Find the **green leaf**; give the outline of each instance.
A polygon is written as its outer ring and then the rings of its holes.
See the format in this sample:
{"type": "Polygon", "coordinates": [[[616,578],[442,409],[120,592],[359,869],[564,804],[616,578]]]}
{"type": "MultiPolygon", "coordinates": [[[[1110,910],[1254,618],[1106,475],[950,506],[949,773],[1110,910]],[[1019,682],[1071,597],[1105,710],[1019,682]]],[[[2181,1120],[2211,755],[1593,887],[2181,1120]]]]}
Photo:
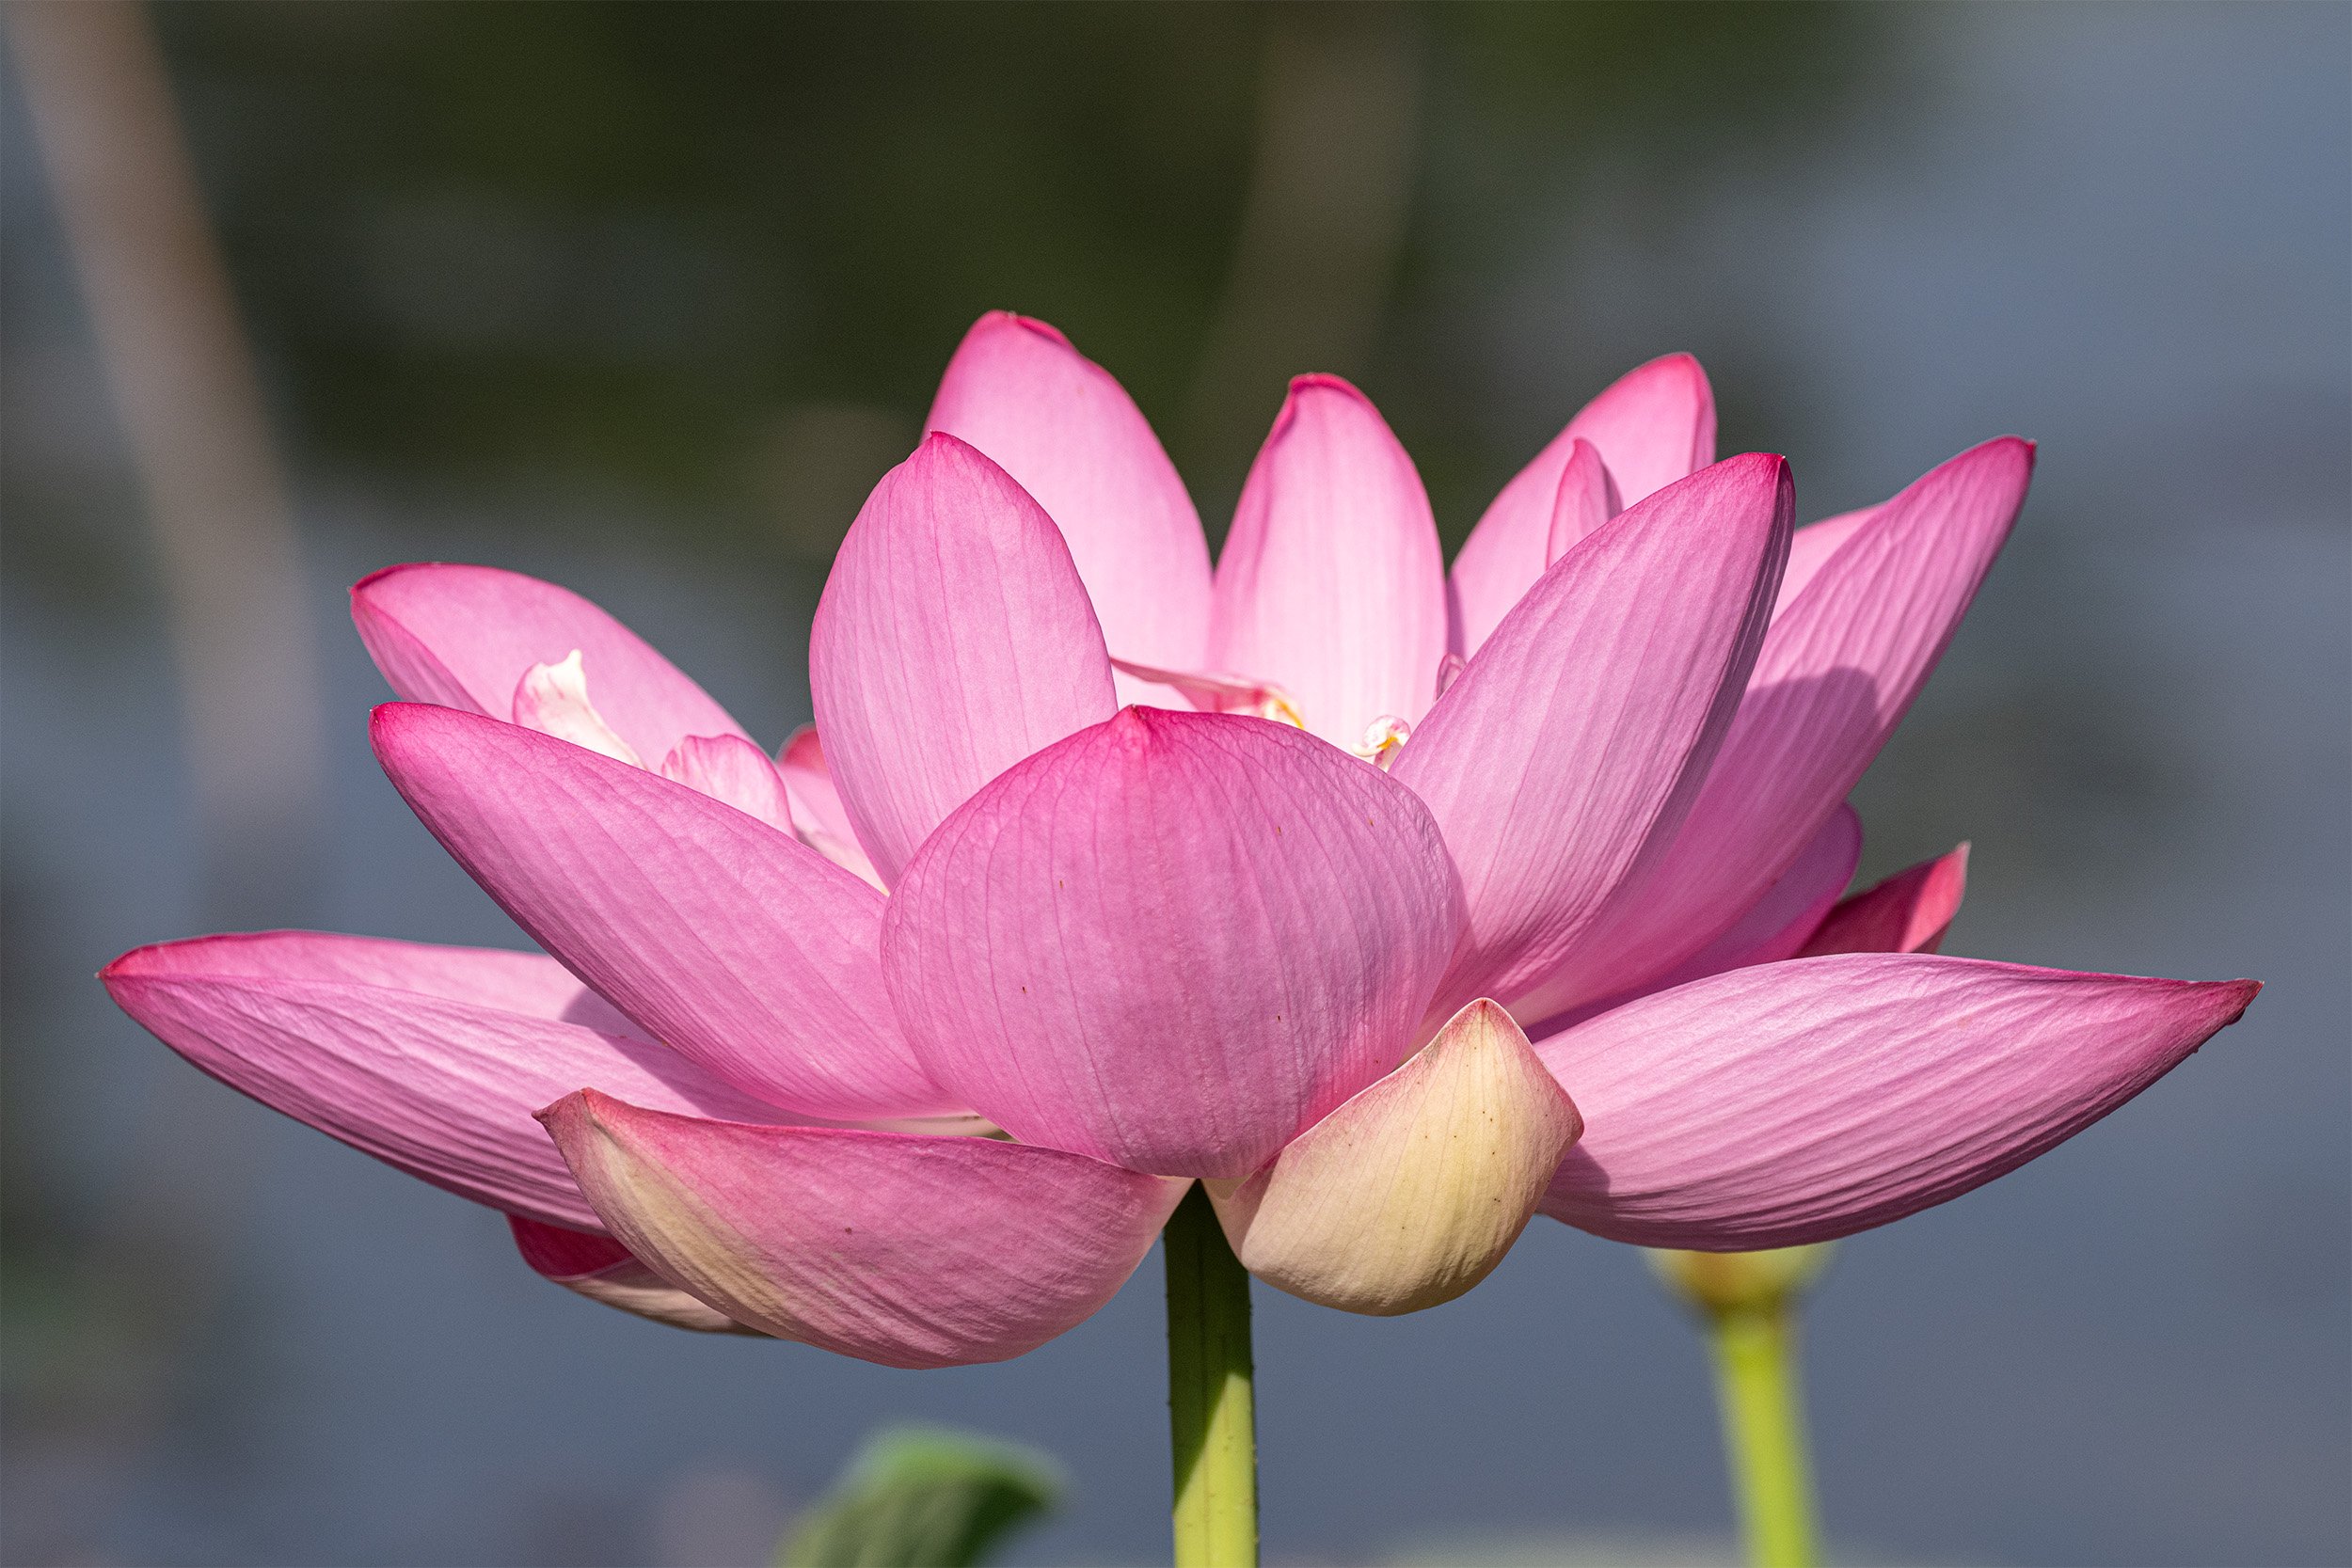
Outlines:
{"type": "Polygon", "coordinates": [[[1028,1449],[944,1428],[905,1426],[883,1430],[867,1440],[830,1494],[806,1513],[778,1551],[777,1568],[972,1568],[1011,1534],[1058,1507],[1066,1486],[1060,1469],[1048,1456],[1028,1449]]]}

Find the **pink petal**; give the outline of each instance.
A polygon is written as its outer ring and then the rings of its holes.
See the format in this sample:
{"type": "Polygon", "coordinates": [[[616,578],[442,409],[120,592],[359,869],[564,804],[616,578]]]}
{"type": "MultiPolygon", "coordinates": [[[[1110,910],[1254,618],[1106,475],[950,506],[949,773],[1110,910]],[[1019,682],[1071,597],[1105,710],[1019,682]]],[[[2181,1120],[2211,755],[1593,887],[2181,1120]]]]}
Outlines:
{"type": "Polygon", "coordinates": [[[886,1015],[876,950],[882,895],[790,837],[698,791],[525,729],[424,705],[386,705],[375,711],[373,736],[387,775],[448,850],[537,942],[665,1043],[746,1092],[804,1115],[842,1119],[919,1117],[959,1111],[925,1076],[886,1015]]]}
{"type": "Polygon", "coordinates": [[[1553,509],[1544,564],[1548,567],[1624,510],[1614,483],[1597,451],[1590,443],[1580,439],[1573,443],[1572,454],[1564,471],[1553,509]]]}
{"type": "Polygon", "coordinates": [[[1707,1250],[1756,1250],[1824,1241],[1891,1221],[1960,1195],[2052,1148],[2148,1086],[2242,1012],[2260,987],[2250,980],[2206,984],[2081,974],[1924,955],[1850,955],[1745,968],[1639,1000],[1536,1045],[1584,1116],[1587,1130],[1554,1179],[1544,1211],[1596,1234],[1638,1244],[1707,1250]]]}
{"type": "MultiPolygon", "coordinates": [[[[1044,323],[999,311],[984,315],[970,330],[946,372],[926,428],[957,436],[998,463],[1057,524],[1116,657],[1182,670],[1198,666],[1206,652],[1212,574],[1205,537],[1189,495],[1147,421],[1113,376],[1079,354],[1057,329],[1044,323]]],[[[1142,683],[1119,682],[1120,702],[1145,700],[1142,683]]]]}
{"type": "Polygon", "coordinates": [[[1753,662],[1788,536],[1792,494],[1786,463],[1775,456],[1734,457],[1662,491],[1599,530],[1549,570],[1432,710],[1396,758],[1392,775],[1421,796],[1438,821],[1464,883],[1470,922],[1437,1005],[1446,1014],[1479,994],[1510,1003],[1582,951],[1622,883],[1662,847],[1694,796],[1753,662]]]}
{"type": "Polygon", "coordinates": [[[1372,721],[1387,715],[1416,721],[1432,702],[1446,635],[1442,558],[1426,498],[1413,463],[1370,402],[1357,388],[1331,375],[1297,377],[1248,478],[1216,572],[1207,667],[1279,686],[1295,701],[1310,731],[1343,748],[1359,747],[1372,721]]]}
{"type": "Polygon", "coordinates": [[[813,723],[796,730],[779,755],[777,767],[786,787],[794,831],[805,844],[879,889],[884,885],[857,840],[824,757],[821,740],[813,723]]]}
{"type": "Polygon", "coordinates": [[[1401,1061],[1460,927],[1459,894],[1443,845],[1422,804],[1387,776],[1292,728],[1255,719],[1132,707],[1011,768],[946,822],[910,866],[884,918],[883,961],[899,1016],[933,1077],[1013,1136],[1165,1175],[1249,1176],[1295,1134],[1401,1061]]]}
{"type": "Polygon", "coordinates": [[[1478,650],[1510,609],[1544,572],[1556,500],[1575,446],[1580,439],[1595,447],[1627,507],[1714,462],[1716,423],[1711,389],[1695,358],[1673,354],[1630,372],[1597,397],[1496,497],[1457,555],[1450,578],[1454,615],[1454,650],[1467,657],[1478,650]]]}
{"type": "Polygon", "coordinates": [[[524,1261],[539,1275],[594,1301],[670,1325],[703,1332],[755,1334],[660,1277],[611,1237],[551,1227],[516,1215],[509,1215],[514,1240],[524,1261]]]}
{"type": "Polygon", "coordinates": [[[1775,620],[1796,599],[1836,552],[1872,519],[1879,508],[1871,507],[1842,514],[1797,530],[1792,535],[1789,561],[1784,572],[1774,610],[1775,620]]]}
{"type": "Polygon", "coordinates": [[[759,1127],[661,1114],[588,1092],[548,1107],[546,1124],[613,1233],[659,1274],[738,1321],[777,1336],[886,1365],[917,1368],[999,1361],[1024,1354],[1080,1323],[1111,1299],[1149,1248],[1186,1186],[1061,1152],[983,1138],[945,1138],[855,1131],[759,1127]]]}
{"type": "Polygon", "coordinates": [[[1932,953],[1938,949],[1964,896],[1969,845],[1963,843],[1944,856],[1916,864],[1839,902],[1804,942],[1798,956],[1810,957],[1853,952],[1932,953]]]}
{"type": "Polygon", "coordinates": [[[660,775],[737,808],[771,828],[789,833],[794,830],[785,780],[759,747],[739,736],[689,736],[661,760],[660,775]]]}
{"type": "Polygon", "coordinates": [[[1864,838],[1860,819],[1850,806],[1840,804],[1775,884],[1733,927],[1652,988],[1662,990],[1728,970],[1786,959],[1804,949],[1851,882],[1861,855],[1864,838]]]}
{"type": "Polygon", "coordinates": [[[952,436],[936,433],[876,486],[836,556],[816,616],[811,647],[811,683],[828,762],[859,842],[886,883],[893,882],[924,836],[980,785],[1029,753],[1111,714],[1117,705],[1102,633],[1062,536],[1043,511],[993,462],[952,436]]]}
{"type": "Polygon", "coordinates": [[[599,1225],[532,1116],[551,1098],[592,1084],[666,1109],[766,1120],[772,1115],[663,1047],[605,1023],[612,1010],[552,959],[534,954],[447,948],[303,931],[201,938],[136,949],[113,961],[99,976],[121,1008],[200,1070],[275,1109],[427,1181],[472,1200],[560,1226],[599,1225]]]}
{"type": "Polygon", "coordinates": [[[1727,928],[1778,879],[1867,768],[1931,672],[2008,533],[2024,498],[2033,457],[2029,443],[2005,436],[1941,465],[1873,513],[1773,623],[1733,725],[1681,832],[1577,972],[1555,977],[1535,999],[1549,1015],[1643,985],[1668,972],[1727,928]]]}
{"type": "Polygon", "coordinates": [[[696,684],[600,608],[563,588],[516,573],[475,565],[419,563],[390,567],[364,578],[351,590],[352,614],[358,633],[386,679],[403,700],[436,704],[504,720],[511,716],[518,686],[534,665],[559,665],[579,650],[596,711],[639,756],[656,762],[688,736],[743,735],[740,726],[696,684]]]}

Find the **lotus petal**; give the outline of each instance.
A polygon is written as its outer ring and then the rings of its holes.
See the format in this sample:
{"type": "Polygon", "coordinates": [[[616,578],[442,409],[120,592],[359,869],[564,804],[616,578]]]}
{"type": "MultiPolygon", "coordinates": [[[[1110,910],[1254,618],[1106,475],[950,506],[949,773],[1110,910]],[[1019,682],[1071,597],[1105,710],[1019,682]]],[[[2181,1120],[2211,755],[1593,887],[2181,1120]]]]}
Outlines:
{"type": "Polygon", "coordinates": [[[1933,952],[1938,949],[1964,896],[1969,846],[1964,843],[1944,856],[1920,863],[1839,902],[1806,939],[1798,956],[1811,957],[1851,952],[1933,952]]]}
{"type": "Polygon", "coordinates": [[[589,1299],[652,1321],[699,1332],[757,1334],[662,1279],[611,1237],[548,1226],[517,1215],[509,1215],[514,1240],[524,1261],[538,1275],[589,1299]]]}

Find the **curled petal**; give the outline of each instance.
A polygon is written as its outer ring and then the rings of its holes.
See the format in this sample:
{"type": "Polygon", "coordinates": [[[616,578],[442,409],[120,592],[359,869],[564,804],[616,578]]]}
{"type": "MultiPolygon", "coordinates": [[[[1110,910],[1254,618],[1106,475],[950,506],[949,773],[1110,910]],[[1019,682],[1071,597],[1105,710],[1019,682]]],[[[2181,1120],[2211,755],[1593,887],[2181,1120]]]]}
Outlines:
{"type": "Polygon", "coordinates": [[[1545,1017],[1647,984],[1715,939],[1761,897],[1852,788],[1924,684],[2005,539],[2023,502],[2033,459],[2030,444],[2005,436],[1943,464],[1869,515],[1772,624],[1722,750],[1670,850],[1652,867],[1578,969],[1553,976],[1519,1013],[1545,1017]]]}
{"type": "Polygon", "coordinates": [[[390,567],[364,578],[350,591],[353,621],[371,655],[398,697],[506,720],[513,711],[518,687],[535,666],[561,666],[576,650],[581,657],[600,720],[639,757],[660,759],[688,736],[743,735],[741,727],[689,677],[603,610],[570,591],[512,571],[463,564],[420,563],[390,567]]]}
{"type": "Polygon", "coordinates": [[[1466,657],[1476,653],[1502,619],[1541,575],[1552,556],[1547,548],[1564,474],[1579,441],[1591,445],[1613,476],[1622,505],[1630,507],[1663,487],[1715,462],[1716,418],[1710,388],[1695,358],[1674,354],[1637,368],[1598,395],[1498,494],[1457,555],[1449,581],[1454,651],[1466,657]]]}
{"type": "Polygon", "coordinates": [[[1062,535],[1040,506],[993,461],[953,436],[935,434],[876,487],[840,547],[817,611],[811,643],[811,685],[828,763],[859,843],[887,884],[935,826],[982,784],[1025,756],[1113,713],[1116,702],[1103,635],[1062,535]]]}
{"type": "Polygon", "coordinates": [[[1216,1200],[1217,1212],[1235,1252],[1250,1272],[1279,1288],[1317,1304],[1372,1315],[1399,1315],[1453,1300],[1486,1277],[1517,1240],[1581,1125],[1577,1111],[1505,1010],[1484,999],[1467,1006],[1415,1058],[1343,1103],[1284,1148],[1273,1164],[1216,1200]]]}
{"type": "Polygon", "coordinates": [[[513,1237],[524,1261],[543,1277],[597,1303],[670,1325],[701,1332],[756,1334],[661,1278],[609,1236],[556,1227],[516,1215],[509,1215],[513,1237]]]}
{"type": "Polygon", "coordinates": [[[1786,544],[1793,499],[1785,461],[1756,454],[1728,460],[1661,492],[1592,534],[1548,571],[1417,728],[1391,770],[1428,804],[1461,871],[1470,924],[1438,1003],[1444,1012],[1477,995],[1494,995],[1524,1019],[1549,1016],[1519,1007],[1518,997],[1587,946],[1624,882],[1664,847],[1695,794],[1748,675],[1786,544]]]}
{"type": "Polygon", "coordinates": [[[982,1138],[937,1137],[847,1130],[758,1127],[666,1115],[591,1092],[569,1096],[545,1112],[546,1126],[613,1235],[658,1274],[736,1321],[773,1335],[889,1366],[938,1367],[1010,1359],[1071,1328],[1105,1304],[1143,1258],[1185,1186],[1055,1150],[982,1138]]]}
{"type": "Polygon", "coordinates": [[[927,1079],[882,1007],[877,941],[883,896],[788,835],[696,790],[518,727],[420,704],[377,708],[372,729],[377,754],[393,784],[453,857],[539,943],[666,1044],[750,1094],[806,1116],[850,1120],[947,1115],[961,1110],[927,1079]]]}
{"type": "MultiPolygon", "coordinates": [[[[968,333],[946,372],[926,426],[961,438],[1001,466],[1058,526],[1113,655],[1129,661],[1177,669],[1194,668],[1205,656],[1211,595],[1211,568],[1205,538],[1188,493],[1147,421],[1113,376],[1079,354],[1057,330],[1044,323],[999,311],[984,315],[968,333]]],[[[1122,676],[1119,684],[1121,702],[1149,700],[1147,685],[1122,676]]]]}
{"type": "Polygon", "coordinates": [[[795,831],[785,780],[764,752],[755,744],[738,736],[691,736],[671,751],[660,766],[662,776],[730,805],[771,828],[787,833],[795,831]]]}
{"type": "Polygon", "coordinates": [[[794,832],[806,845],[879,889],[883,885],[870,860],[859,846],[824,756],[821,739],[813,723],[795,730],[778,757],[777,769],[785,784],[794,832]]]}
{"type": "Polygon", "coordinates": [[[457,1196],[555,1226],[594,1228],[598,1223],[532,1117],[549,1099],[589,1085],[667,1109],[759,1120],[774,1115],[635,1031],[552,959],[537,954],[452,948],[300,931],[201,938],[136,949],[113,961],[100,977],[122,1009],[199,1069],[276,1110],[457,1196]]]}
{"type": "Polygon", "coordinates": [[[1944,856],[1918,863],[1837,903],[1806,940],[1797,956],[1811,957],[1851,952],[1932,953],[1938,949],[1964,896],[1969,846],[1964,843],[1944,856]]]}
{"type": "Polygon", "coordinates": [[[2240,1015],[2260,986],[2248,980],[2206,984],[2072,973],[1926,955],[1855,954],[1743,968],[1641,999],[1536,1044],[1539,1054],[1575,1099],[1588,1127],[1550,1186],[1544,1212],[1598,1235],[1648,1246],[1745,1252],[1824,1241],[1889,1222],[1966,1192],[2042,1154],[2134,1097],[2240,1015]]]}
{"type": "Polygon", "coordinates": [[[1554,504],[1544,565],[1549,567],[1581,541],[1619,514],[1623,509],[1616,487],[1597,451],[1588,441],[1575,440],[1554,504]]]}
{"type": "Polygon", "coordinates": [[[1015,1137],[1168,1175],[1249,1176],[1296,1133],[1401,1060],[1460,927],[1459,887],[1428,812],[1391,778],[1294,729],[1255,719],[1132,706],[1007,771],[943,825],[909,867],[884,918],[884,966],[899,1019],[940,1084],[1015,1137]]]}
{"type": "Polygon", "coordinates": [[[1417,721],[1434,698],[1437,671],[1446,649],[1442,558],[1429,506],[1414,464],[1362,393],[1335,376],[1297,378],[1247,480],[1216,572],[1207,665],[1278,686],[1295,700],[1309,730],[1343,749],[1358,745],[1368,725],[1384,715],[1417,721]]]}

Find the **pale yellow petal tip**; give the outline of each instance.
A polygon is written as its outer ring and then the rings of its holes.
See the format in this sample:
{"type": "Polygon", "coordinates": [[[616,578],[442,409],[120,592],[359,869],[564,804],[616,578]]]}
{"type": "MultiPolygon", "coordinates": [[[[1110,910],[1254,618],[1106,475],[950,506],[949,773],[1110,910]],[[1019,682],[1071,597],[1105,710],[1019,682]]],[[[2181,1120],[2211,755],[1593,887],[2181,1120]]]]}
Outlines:
{"type": "Polygon", "coordinates": [[[1468,1291],[1493,1270],[1521,1233],[1567,1148],[1581,1132],[1581,1117],[1505,1010],[1483,999],[1467,1006],[1414,1058],[1346,1101],[1292,1142],[1270,1166],[1244,1182],[1205,1182],[1236,1254],[1254,1275],[1283,1291],[1319,1304],[1368,1315],[1397,1315],[1441,1304],[1468,1291]]]}
{"type": "Polygon", "coordinates": [[[1661,1281],[1692,1307],[1709,1314],[1773,1309],[1804,1291],[1828,1263],[1836,1243],[1822,1243],[1750,1252],[1708,1252],[1650,1248],[1648,1259],[1661,1281]]]}

